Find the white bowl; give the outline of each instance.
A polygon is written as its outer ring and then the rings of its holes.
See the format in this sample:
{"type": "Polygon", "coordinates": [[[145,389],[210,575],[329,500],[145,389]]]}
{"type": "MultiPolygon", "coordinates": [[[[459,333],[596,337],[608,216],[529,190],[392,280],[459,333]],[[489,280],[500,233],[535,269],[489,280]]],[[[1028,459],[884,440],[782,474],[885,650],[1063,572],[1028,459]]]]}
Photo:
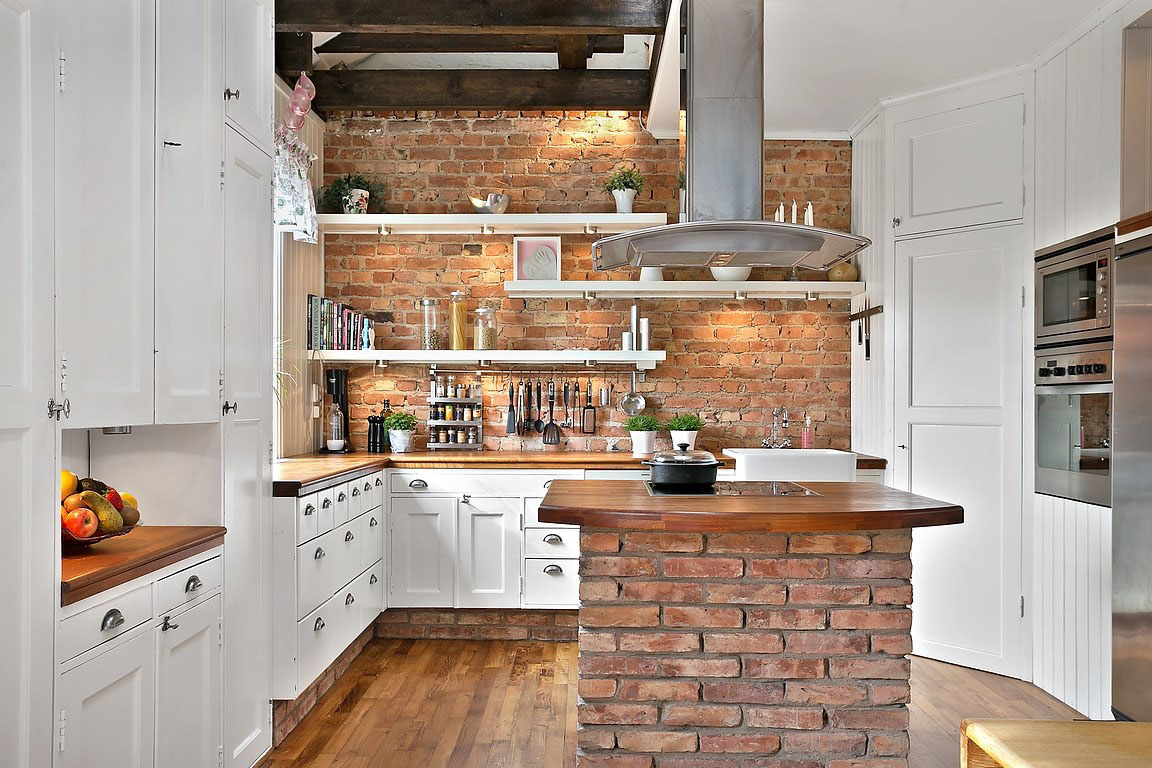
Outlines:
{"type": "Polygon", "coordinates": [[[751,267],[710,267],[713,278],[718,281],[747,281],[751,273],[751,267]]]}

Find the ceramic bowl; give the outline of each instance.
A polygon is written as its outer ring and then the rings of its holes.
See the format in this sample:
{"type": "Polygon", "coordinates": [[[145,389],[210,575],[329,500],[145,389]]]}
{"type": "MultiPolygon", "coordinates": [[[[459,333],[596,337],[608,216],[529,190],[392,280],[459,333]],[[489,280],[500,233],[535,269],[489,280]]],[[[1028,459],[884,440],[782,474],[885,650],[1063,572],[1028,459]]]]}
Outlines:
{"type": "Polygon", "coordinates": [[[504,213],[508,206],[510,199],[509,195],[503,194],[493,193],[484,198],[470,197],[471,204],[477,213],[488,214],[500,214],[504,213]]]}

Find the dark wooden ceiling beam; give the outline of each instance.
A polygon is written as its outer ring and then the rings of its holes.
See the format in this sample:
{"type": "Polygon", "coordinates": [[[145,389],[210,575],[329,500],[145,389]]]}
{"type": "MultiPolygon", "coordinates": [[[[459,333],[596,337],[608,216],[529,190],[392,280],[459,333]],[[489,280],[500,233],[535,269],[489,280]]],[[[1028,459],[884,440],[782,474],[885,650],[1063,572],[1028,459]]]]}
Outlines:
{"type": "Polygon", "coordinates": [[[277,32],[275,36],[275,68],[278,73],[287,80],[293,80],[302,72],[311,72],[313,67],[313,56],[312,33],[277,32]]]}
{"type": "MultiPolygon", "coordinates": [[[[315,48],[317,53],[341,54],[364,53],[554,53],[558,51],[557,35],[460,35],[456,34],[440,35],[405,34],[343,33],[315,48]]],[[[624,35],[595,35],[590,38],[590,53],[613,54],[624,53],[624,35]]]]}
{"type": "Polygon", "coordinates": [[[586,69],[588,59],[591,54],[589,48],[589,37],[577,35],[562,35],[557,37],[557,57],[559,69],[586,69]]]}
{"type": "Polygon", "coordinates": [[[348,110],[618,110],[638,111],[648,108],[650,73],[646,70],[571,69],[559,70],[318,70],[312,76],[318,92],[313,106],[321,111],[348,110]]]}
{"type": "Polygon", "coordinates": [[[278,31],[390,33],[413,34],[607,34],[657,34],[663,31],[667,16],[667,0],[486,0],[424,0],[420,2],[398,2],[394,0],[342,0],[338,3],[315,0],[276,0],[276,27],[278,31]]]}

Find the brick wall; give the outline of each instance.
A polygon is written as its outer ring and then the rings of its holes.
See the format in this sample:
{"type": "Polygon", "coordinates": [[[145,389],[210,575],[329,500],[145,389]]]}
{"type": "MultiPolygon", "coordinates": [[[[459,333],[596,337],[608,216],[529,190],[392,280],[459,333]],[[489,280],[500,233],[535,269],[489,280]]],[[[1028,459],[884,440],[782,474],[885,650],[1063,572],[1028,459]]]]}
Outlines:
{"type": "MultiPolygon", "coordinates": [[[[357,114],[328,120],[324,169],[329,178],[351,171],[374,173],[388,187],[383,204],[387,212],[469,212],[468,193],[504,190],[512,196],[509,212],[612,211],[612,201],[598,186],[619,163],[633,163],[646,178],[646,188],[636,201],[636,211],[677,213],[680,146],[677,141],[657,141],[641,129],[637,116],[623,113],[424,113],[414,114],[357,114]]],[[[642,313],[651,319],[653,348],[666,350],[669,358],[639,387],[657,416],[686,410],[701,413],[709,424],[700,437],[703,447],[757,443],[767,432],[772,406],[785,405],[797,424],[806,410],[814,420],[816,447],[849,447],[849,334],[846,301],[677,301],[639,301],[642,313]]],[[[325,238],[327,294],[369,312],[378,320],[378,347],[416,348],[419,317],[414,302],[425,296],[443,298],[463,285],[473,308],[479,304],[497,307],[502,346],[522,349],[617,348],[631,301],[511,300],[503,295],[502,282],[511,278],[511,238],[329,236],[325,238]]],[[[818,224],[844,230],[850,227],[851,148],[848,142],[773,141],[765,145],[766,212],[783,199],[813,200],[818,224]]],[[[366,442],[366,416],[386,398],[423,418],[426,387],[418,367],[393,367],[383,371],[359,368],[350,379],[354,445],[366,442]]],[[[564,279],[634,279],[635,272],[593,273],[590,236],[565,236],[562,241],[562,270],[564,279]]],[[[619,411],[600,410],[600,434],[591,438],[566,434],[566,444],[573,449],[601,449],[617,438],[627,448],[619,411]]],[[[504,437],[502,408],[489,407],[485,416],[487,448],[540,448],[540,438],[504,437]]],[[[488,378],[486,397],[503,407],[502,382],[488,378]]],[[[677,270],[670,279],[708,279],[707,273],[677,270]]],[[[613,378],[616,401],[628,386],[625,374],[613,378]]],[[[752,279],[781,277],[764,271],[752,279]]],[[[598,388],[605,378],[592,376],[598,388]]]]}
{"type": "Polygon", "coordinates": [[[573,610],[438,609],[401,609],[393,608],[381,613],[375,623],[376,636],[382,638],[406,638],[496,640],[536,640],[574,642],[577,638],[577,612],[573,610]]]}
{"type": "Polygon", "coordinates": [[[624,533],[583,529],[582,534],[578,736],[581,768],[906,768],[909,684],[911,572],[909,532],[834,534],[734,534],[624,533]]]}

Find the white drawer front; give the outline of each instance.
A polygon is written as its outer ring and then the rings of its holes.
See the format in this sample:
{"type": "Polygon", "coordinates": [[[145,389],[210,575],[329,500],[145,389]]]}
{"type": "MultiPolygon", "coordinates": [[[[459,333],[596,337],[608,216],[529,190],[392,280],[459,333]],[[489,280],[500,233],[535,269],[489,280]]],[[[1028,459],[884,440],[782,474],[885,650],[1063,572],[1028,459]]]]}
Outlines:
{"type": "Polygon", "coordinates": [[[334,495],[334,518],[333,523],[335,527],[347,522],[350,518],[350,504],[349,487],[347,483],[343,483],[334,487],[332,491],[334,495]]]}
{"type": "Polygon", "coordinates": [[[157,616],[163,616],[175,611],[218,588],[222,585],[222,558],[215,557],[164,578],[156,583],[155,602],[157,616]]]}
{"type": "Polygon", "coordinates": [[[360,542],[360,570],[367,569],[382,558],[384,545],[383,528],[384,518],[382,509],[377,509],[366,512],[358,518],[359,528],[357,535],[360,542]]]}
{"type": "Polygon", "coordinates": [[[336,600],[332,598],[300,620],[297,627],[298,659],[298,690],[302,691],[324,671],[338,653],[336,638],[338,627],[334,609],[336,600]]]}
{"type": "Polygon", "coordinates": [[[524,523],[525,527],[536,526],[552,526],[574,530],[578,530],[579,526],[565,525],[560,525],[553,523],[541,522],[538,518],[539,507],[543,499],[542,495],[539,497],[528,497],[524,499],[524,523]]]}
{"type": "Polygon", "coordinates": [[[320,515],[318,494],[313,493],[297,499],[296,543],[300,544],[310,540],[320,534],[319,521],[320,515]]]}
{"type": "Polygon", "coordinates": [[[322,534],[331,530],[335,524],[335,494],[336,488],[328,488],[320,491],[316,494],[318,503],[319,513],[317,525],[317,533],[322,534]]]}
{"type": "Polygon", "coordinates": [[[61,620],[58,632],[58,648],[60,661],[67,660],[152,619],[152,584],[146,584],[120,597],[102,602],[77,614],[61,620]]]}
{"type": "Polygon", "coordinates": [[[348,514],[350,520],[358,516],[367,509],[364,505],[363,480],[354,480],[347,483],[348,493],[348,514]]]}
{"type": "Polygon", "coordinates": [[[333,598],[333,610],[335,617],[336,631],[334,637],[336,644],[336,656],[353,641],[362,628],[361,622],[363,618],[363,605],[365,600],[364,589],[367,584],[367,577],[357,578],[336,593],[333,598]]]}
{"type": "Polygon", "coordinates": [[[579,560],[555,558],[526,558],[524,562],[524,587],[523,602],[524,606],[579,607],[579,560]]]}
{"type": "Polygon", "coordinates": [[[579,479],[584,475],[580,470],[542,474],[521,474],[499,471],[465,473],[449,470],[406,470],[392,473],[390,477],[390,492],[395,493],[449,494],[469,494],[479,496],[513,496],[536,495],[543,496],[552,480],[560,478],[579,479]]]}
{"type": "Polygon", "coordinates": [[[525,546],[524,553],[526,557],[551,557],[572,558],[579,557],[579,551],[578,530],[569,526],[557,526],[553,527],[529,527],[525,529],[525,546]]]}
{"type": "Polygon", "coordinates": [[[384,578],[383,561],[378,561],[361,577],[366,581],[362,591],[364,598],[361,603],[362,619],[362,626],[366,627],[373,623],[385,607],[384,597],[386,593],[384,578]]]}
{"type": "Polygon", "coordinates": [[[343,542],[337,543],[338,531],[332,531],[297,548],[297,615],[302,618],[330,597],[339,585],[340,566],[339,561],[343,542]]]}
{"type": "Polygon", "coordinates": [[[369,510],[383,505],[384,493],[384,472],[380,471],[366,477],[365,480],[369,488],[365,509],[369,510]]]}
{"type": "Polygon", "coordinates": [[[333,551],[336,568],[336,579],[329,591],[333,592],[341,586],[351,581],[361,570],[361,563],[360,556],[362,543],[359,529],[360,523],[358,519],[344,524],[333,531],[333,551]]]}

